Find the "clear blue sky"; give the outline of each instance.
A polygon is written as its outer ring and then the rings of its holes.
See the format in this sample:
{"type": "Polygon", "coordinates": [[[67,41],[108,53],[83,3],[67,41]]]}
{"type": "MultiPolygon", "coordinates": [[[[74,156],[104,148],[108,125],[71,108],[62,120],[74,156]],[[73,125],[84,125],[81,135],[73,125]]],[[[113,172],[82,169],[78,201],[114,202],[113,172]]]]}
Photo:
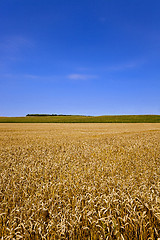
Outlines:
{"type": "Polygon", "coordinates": [[[131,114],[160,114],[160,0],[40,0],[0,0],[0,116],[22,116],[28,113],[45,113],[98,115],[131,114]]]}

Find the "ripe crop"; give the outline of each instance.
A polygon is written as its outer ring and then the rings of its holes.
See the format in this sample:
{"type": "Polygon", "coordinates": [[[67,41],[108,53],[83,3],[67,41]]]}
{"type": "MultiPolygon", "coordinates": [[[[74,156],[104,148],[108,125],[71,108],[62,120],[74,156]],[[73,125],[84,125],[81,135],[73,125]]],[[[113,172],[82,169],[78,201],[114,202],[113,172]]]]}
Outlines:
{"type": "Polygon", "coordinates": [[[1,207],[0,210],[0,239],[55,239],[90,240],[119,239],[126,240],[137,239],[142,240],[156,239],[160,238],[160,124],[113,124],[115,123],[107,124],[86,124],[58,124],[0,124],[0,177],[1,181],[0,196],[1,207]]]}

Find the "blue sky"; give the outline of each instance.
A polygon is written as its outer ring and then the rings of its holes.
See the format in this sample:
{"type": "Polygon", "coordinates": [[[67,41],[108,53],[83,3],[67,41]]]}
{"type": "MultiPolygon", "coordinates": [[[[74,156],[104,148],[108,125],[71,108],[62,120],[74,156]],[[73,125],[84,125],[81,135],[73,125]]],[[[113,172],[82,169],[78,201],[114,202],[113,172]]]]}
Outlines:
{"type": "Polygon", "coordinates": [[[69,114],[98,115],[135,114],[160,114],[160,0],[140,0],[68,0],[0,0],[0,116],[23,116],[29,113],[46,113],[69,114]]]}

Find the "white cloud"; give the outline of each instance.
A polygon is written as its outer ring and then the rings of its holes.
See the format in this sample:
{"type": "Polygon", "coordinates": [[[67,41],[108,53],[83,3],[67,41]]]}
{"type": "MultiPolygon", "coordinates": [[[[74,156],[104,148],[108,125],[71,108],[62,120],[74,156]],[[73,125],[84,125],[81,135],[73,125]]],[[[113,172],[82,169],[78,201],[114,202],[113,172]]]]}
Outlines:
{"type": "Polygon", "coordinates": [[[97,77],[96,75],[79,74],[71,74],[66,77],[72,80],[86,80],[98,78],[97,77]]]}

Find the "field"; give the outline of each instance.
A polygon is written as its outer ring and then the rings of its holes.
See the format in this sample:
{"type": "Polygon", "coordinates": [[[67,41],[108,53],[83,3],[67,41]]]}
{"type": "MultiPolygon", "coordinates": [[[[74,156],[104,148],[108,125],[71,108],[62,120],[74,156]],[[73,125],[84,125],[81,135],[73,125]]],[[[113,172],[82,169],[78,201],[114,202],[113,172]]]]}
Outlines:
{"type": "Polygon", "coordinates": [[[160,123],[160,115],[126,115],[106,116],[85,116],[75,115],[71,115],[69,116],[36,116],[16,117],[0,117],[0,123],[160,123]]]}
{"type": "Polygon", "coordinates": [[[0,198],[1,205],[0,212],[0,239],[48,239],[96,240],[115,239],[130,240],[134,239],[143,240],[160,239],[160,123],[143,123],[127,124],[112,123],[60,124],[56,123],[50,124],[16,124],[6,124],[0,123],[0,177],[1,181],[0,198]]]}

